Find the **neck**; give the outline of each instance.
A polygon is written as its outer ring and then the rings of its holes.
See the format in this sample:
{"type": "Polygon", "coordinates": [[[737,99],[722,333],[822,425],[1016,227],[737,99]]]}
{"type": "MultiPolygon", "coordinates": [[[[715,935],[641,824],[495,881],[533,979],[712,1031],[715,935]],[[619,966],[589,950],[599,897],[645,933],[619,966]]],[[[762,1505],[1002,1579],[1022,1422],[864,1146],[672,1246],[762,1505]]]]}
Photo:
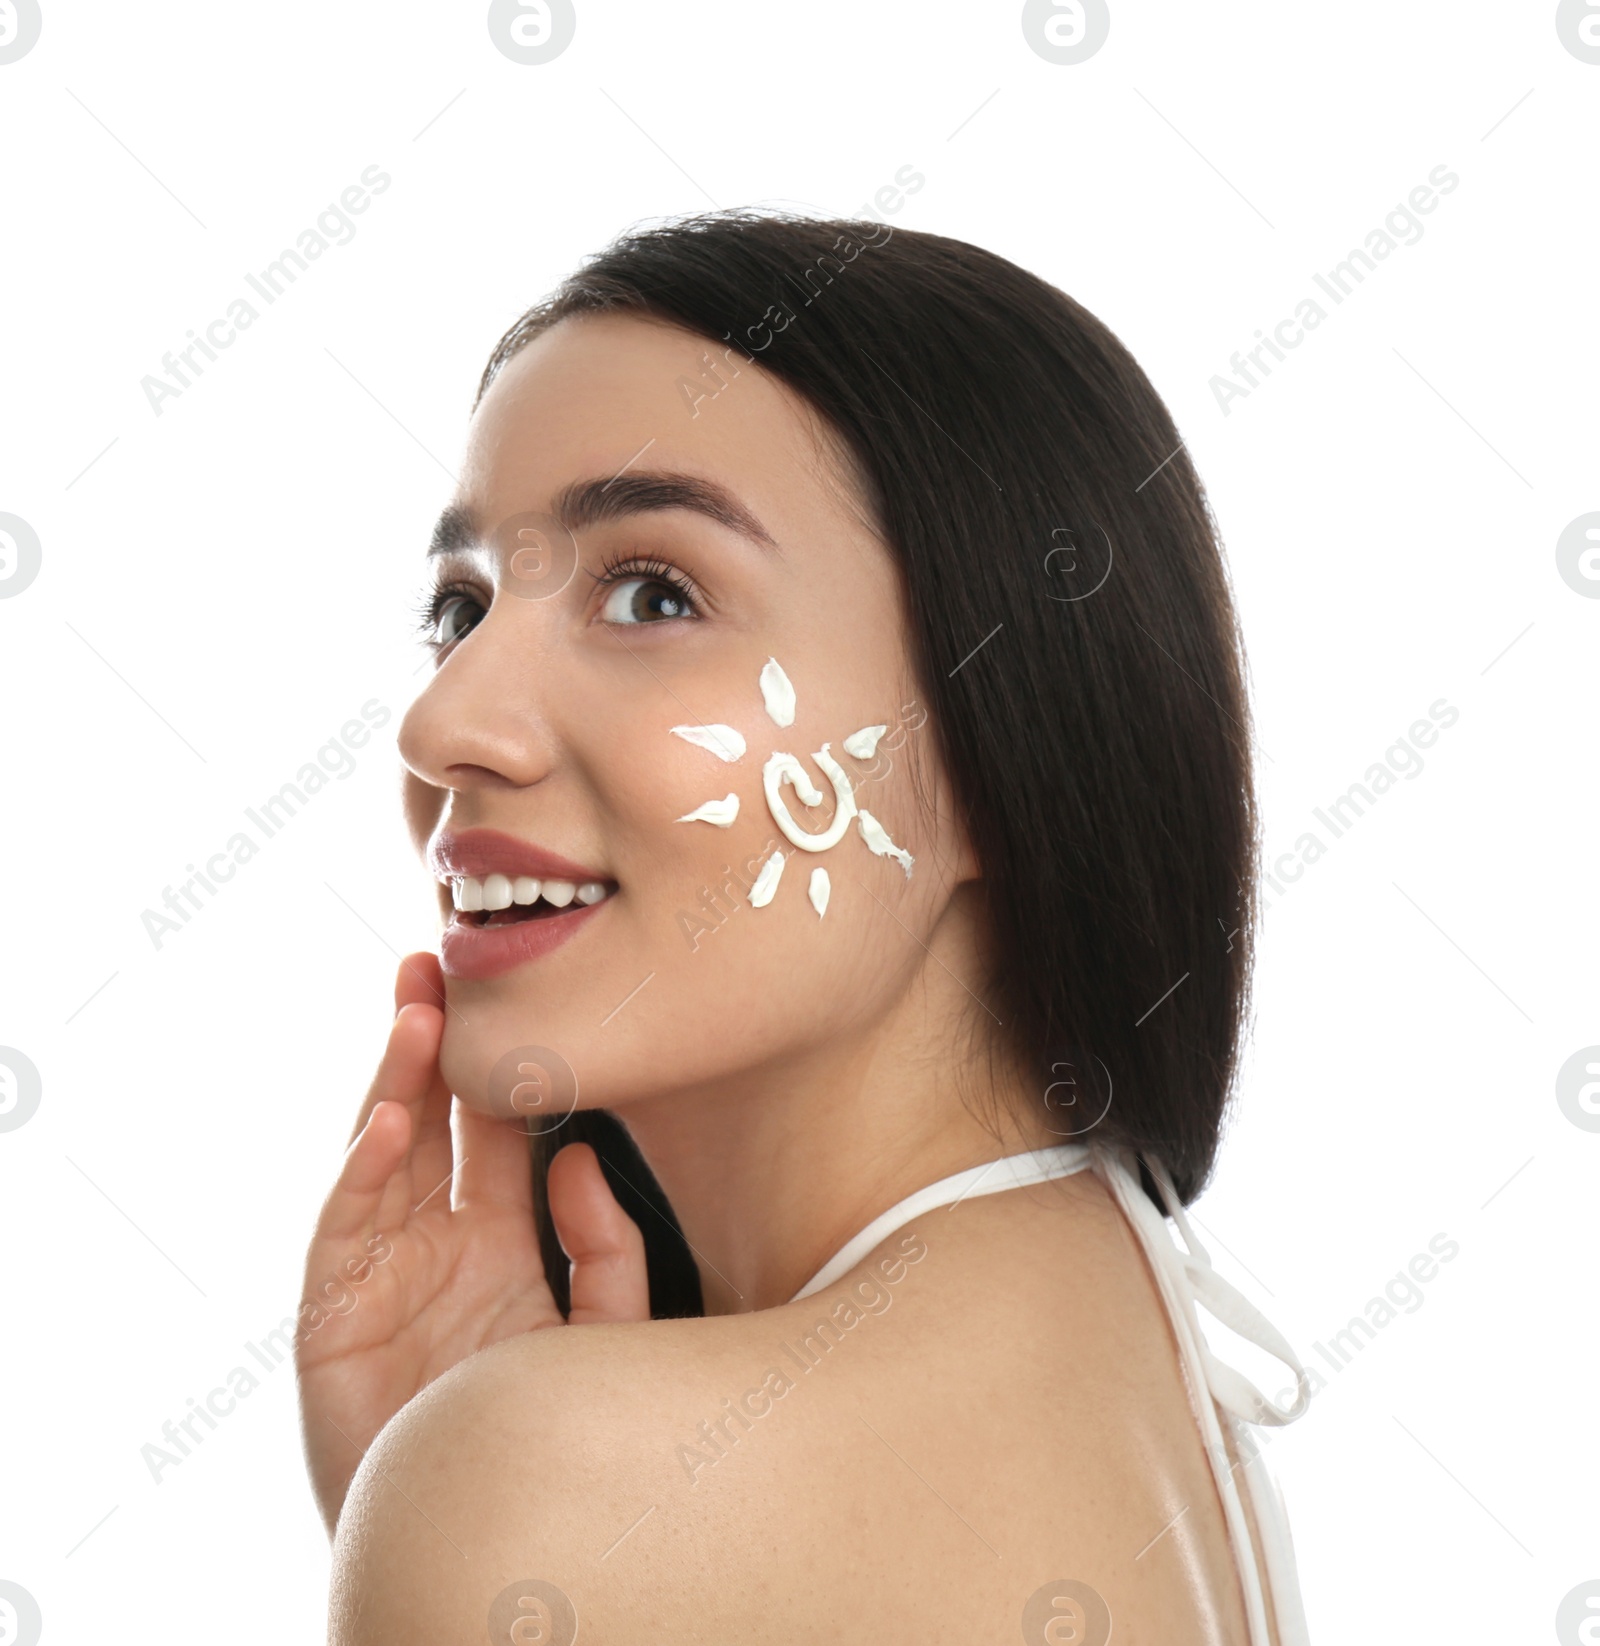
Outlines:
{"type": "Polygon", "coordinates": [[[1049,1127],[1042,1099],[997,1055],[1002,1086],[989,1086],[990,1062],[960,1031],[970,1012],[992,1027],[992,1018],[955,979],[977,975],[971,953],[941,953],[941,927],[922,967],[879,1019],[852,1034],[821,1037],[803,1047],[785,1047],[768,1062],[715,1085],[675,1091],[617,1109],[670,1201],[698,1266],[706,1315],[748,1312],[785,1303],[861,1228],[916,1189],[958,1171],[1013,1153],[1063,1142],[1049,1127]],[[986,1099],[978,1117],[962,1102],[963,1091],[986,1099]]]}

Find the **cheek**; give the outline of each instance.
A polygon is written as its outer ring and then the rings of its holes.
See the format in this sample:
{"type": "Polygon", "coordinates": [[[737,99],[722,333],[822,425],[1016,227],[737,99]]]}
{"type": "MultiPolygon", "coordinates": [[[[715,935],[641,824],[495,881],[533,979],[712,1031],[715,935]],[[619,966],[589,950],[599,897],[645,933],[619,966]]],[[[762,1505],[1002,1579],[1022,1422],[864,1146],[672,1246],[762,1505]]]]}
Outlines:
{"type": "Polygon", "coordinates": [[[921,954],[928,920],[922,895],[903,885],[874,884],[883,865],[869,858],[865,864],[823,863],[782,843],[786,859],[770,902],[760,906],[751,901],[750,881],[718,899],[721,912],[708,914],[675,934],[680,960],[672,987],[682,987],[684,1003],[701,1000],[701,1010],[735,1008],[745,1022],[842,1023],[872,1016],[921,954]],[[828,876],[825,913],[819,916],[810,894],[813,875],[819,868],[828,876]]]}
{"type": "Polygon", "coordinates": [[[619,1108],[634,1100],[798,1059],[883,1018],[926,962],[926,946],[947,889],[919,871],[909,883],[898,868],[849,838],[827,854],[796,852],[771,828],[746,851],[732,846],[702,863],[663,865],[654,897],[642,888],[637,906],[612,911],[619,917],[593,961],[538,978],[530,971],[515,989],[454,990],[461,1015],[448,1013],[440,1072],[467,1106],[503,1118],[523,1118],[552,1131],[572,1106],[619,1108]],[[787,857],[775,894],[763,907],[750,902],[761,864],[781,844],[787,857]],[[812,870],[825,867],[831,884],[825,913],[819,917],[808,895],[812,870]]]}
{"type": "MultiPolygon", "coordinates": [[[[918,853],[902,843],[914,823],[900,774],[889,779],[890,763],[851,756],[833,739],[833,753],[819,762],[811,740],[768,726],[713,725],[687,738],[668,735],[669,747],[636,747],[615,765],[604,803],[613,823],[626,830],[614,868],[627,894],[628,916],[653,945],[664,935],[675,958],[693,956],[736,915],[744,915],[752,937],[762,932],[785,953],[808,937],[812,948],[830,949],[834,933],[895,924],[891,911],[907,896],[918,853]],[[763,773],[777,743],[807,751],[789,762],[790,781],[775,771],[771,801],[763,773]],[[720,760],[716,748],[739,755],[735,760],[720,760]]],[[[928,880],[934,859],[924,861],[918,889],[928,880]]]]}
{"type": "Polygon", "coordinates": [[[752,906],[747,888],[734,884],[710,906],[694,905],[677,910],[673,926],[651,949],[654,979],[606,1033],[622,1030],[610,1044],[605,1075],[621,1081],[610,1101],[621,1104],[631,1094],[710,1082],[738,1085],[742,1074],[796,1066],[833,1045],[865,1033],[891,1013],[927,962],[924,947],[937,916],[934,880],[906,882],[900,870],[847,841],[819,856],[788,849],[776,893],[766,906],[752,906]],[[806,894],[812,869],[826,866],[832,889],[825,913],[820,919],[806,894]]]}
{"type": "Polygon", "coordinates": [[[711,899],[714,904],[725,882],[735,896],[756,877],[764,847],[769,852],[777,843],[761,790],[759,761],[766,755],[743,743],[744,733],[720,723],[711,727],[726,750],[745,749],[738,761],[727,761],[662,729],[612,744],[603,777],[596,777],[597,808],[604,817],[612,867],[622,893],[617,913],[625,916],[634,940],[654,944],[661,932],[711,899]]]}
{"type": "Polygon", "coordinates": [[[605,757],[589,770],[595,814],[603,818],[610,868],[622,887],[588,947],[578,944],[507,983],[451,990],[461,1014],[449,1013],[441,1062],[445,1079],[468,1106],[510,1118],[509,1092],[521,1091],[521,1113],[553,1119],[575,1084],[580,1108],[608,1107],[796,1058],[882,1018],[927,962],[927,946],[950,892],[947,843],[927,832],[939,823],[921,816],[896,739],[860,757],[842,748],[861,716],[827,716],[826,727],[775,728],[760,712],[730,715],[745,747],[736,761],[718,758],[716,731],[699,740],[673,735],[670,721],[606,736],[605,757]],[[779,790],[795,828],[825,837],[837,814],[833,781],[814,756],[829,734],[834,755],[870,825],[851,817],[833,845],[815,852],[793,843],[768,805],[761,773],[774,748],[793,749],[819,799],[810,807],[792,782],[779,790]],[[521,1083],[493,1073],[511,1048],[534,1066],[521,1083]],[[779,851],[784,865],[768,900],[757,903],[763,867],[779,851]],[[828,877],[826,909],[819,915],[810,893],[817,870],[828,877]],[[730,794],[739,804],[727,827],[705,818],[720,816],[730,794]],[[914,858],[909,877],[894,851],[914,858]]]}
{"type": "Polygon", "coordinates": [[[818,1052],[879,1020],[905,985],[919,954],[903,930],[854,888],[836,884],[833,903],[820,923],[796,885],[763,908],[723,900],[721,914],[695,910],[693,922],[674,932],[649,956],[654,974],[649,984],[592,1040],[586,1103],[623,1109],[631,1100],[707,1085],[737,1091],[763,1070],[793,1069],[818,1052]]]}
{"type": "MultiPolygon", "coordinates": [[[[869,834],[890,849],[909,841],[913,863],[909,878],[895,856],[873,850],[852,818],[835,845],[815,852],[794,845],[768,807],[756,773],[739,787],[756,791],[755,804],[744,794],[737,823],[725,832],[703,823],[677,825],[689,838],[653,898],[641,900],[642,947],[654,964],[648,1044],[704,1074],[782,1056],[879,1017],[926,959],[926,946],[950,888],[941,882],[934,843],[916,841],[911,798],[894,783],[868,784],[856,797],[874,820],[869,834]],[[766,865],[781,852],[782,866],[773,885],[766,865]]],[[[782,792],[795,822],[808,834],[823,835],[835,814],[833,796],[808,809],[787,785],[782,792]]]]}

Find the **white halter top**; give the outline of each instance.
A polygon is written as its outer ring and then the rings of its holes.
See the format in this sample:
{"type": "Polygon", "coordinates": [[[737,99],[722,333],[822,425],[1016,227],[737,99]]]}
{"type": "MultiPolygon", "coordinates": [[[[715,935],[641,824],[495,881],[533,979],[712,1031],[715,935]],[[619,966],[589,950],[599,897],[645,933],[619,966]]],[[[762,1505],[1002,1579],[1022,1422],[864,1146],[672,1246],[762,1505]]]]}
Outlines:
{"type": "Polygon", "coordinates": [[[871,1222],[832,1257],[791,1301],[801,1300],[844,1277],[887,1237],[916,1217],[966,1198],[1019,1188],[1091,1168],[1107,1183],[1136,1234],[1154,1275],[1171,1322],[1188,1391],[1220,1495],[1245,1604],[1251,1646],[1307,1646],[1309,1640],[1283,1498],[1256,1444],[1242,1433],[1242,1425],[1280,1426],[1301,1417],[1309,1402],[1309,1376],[1285,1337],[1234,1287],[1216,1272],[1191,1226],[1166,1170],[1146,1157],[1145,1163],[1185,1244],[1179,1249],[1163,1216],[1146,1195],[1132,1154],[1091,1145],[1066,1144],[1008,1156],[946,1177],[912,1193],[871,1222]],[[1296,1377],[1296,1398],[1289,1408],[1280,1408],[1238,1371],[1212,1355],[1200,1328],[1196,1305],[1204,1305],[1215,1318],[1283,1363],[1296,1377]],[[1237,1478],[1242,1477],[1259,1538],[1253,1542],[1237,1478]],[[1231,1457],[1223,1429],[1235,1445],[1231,1457]]]}

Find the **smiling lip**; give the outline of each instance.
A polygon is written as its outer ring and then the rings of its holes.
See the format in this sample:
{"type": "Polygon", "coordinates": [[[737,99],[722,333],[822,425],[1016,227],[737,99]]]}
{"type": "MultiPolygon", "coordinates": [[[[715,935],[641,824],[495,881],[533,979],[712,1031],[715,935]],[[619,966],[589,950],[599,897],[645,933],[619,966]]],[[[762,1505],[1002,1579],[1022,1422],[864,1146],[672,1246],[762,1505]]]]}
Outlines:
{"type": "Polygon", "coordinates": [[[596,881],[612,884],[612,877],[525,841],[490,828],[470,828],[459,832],[445,831],[431,843],[427,864],[437,881],[467,876],[482,878],[492,873],[548,879],[569,880],[579,884],[596,881]]]}
{"type": "Polygon", "coordinates": [[[434,840],[428,852],[429,868],[440,883],[467,876],[482,879],[493,874],[576,883],[601,882],[613,891],[600,902],[589,905],[579,903],[555,913],[493,927],[463,921],[462,912],[448,908],[439,951],[444,975],[462,981],[487,981],[556,950],[613,900],[616,883],[610,876],[538,846],[493,829],[471,828],[459,832],[445,831],[434,840]]]}
{"type": "Polygon", "coordinates": [[[442,970],[447,977],[464,981],[480,981],[494,978],[555,950],[609,905],[613,898],[591,905],[575,905],[556,914],[496,927],[480,927],[463,924],[459,913],[453,914],[442,933],[440,951],[442,970]]]}

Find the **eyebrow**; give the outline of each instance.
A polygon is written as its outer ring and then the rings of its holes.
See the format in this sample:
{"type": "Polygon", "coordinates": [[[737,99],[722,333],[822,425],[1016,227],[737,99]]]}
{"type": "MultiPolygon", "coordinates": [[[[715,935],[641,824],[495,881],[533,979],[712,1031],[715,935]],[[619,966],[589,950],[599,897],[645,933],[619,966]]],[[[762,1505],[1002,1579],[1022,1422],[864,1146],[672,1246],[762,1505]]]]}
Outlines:
{"type": "MultiPolygon", "coordinates": [[[[556,495],[552,513],[574,535],[587,527],[651,512],[679,509],[695,512],[773,552],[782,552],[759,520],[732,492],[712,480],[682,472],[661,470],[628,473],[604,479],[597,477],[571,482],[556,495]]],[[[444,509],[435,526],[427,553],[429,557],[469,551],[482,542],[469,508],[453,503],[444,509]]]]}

